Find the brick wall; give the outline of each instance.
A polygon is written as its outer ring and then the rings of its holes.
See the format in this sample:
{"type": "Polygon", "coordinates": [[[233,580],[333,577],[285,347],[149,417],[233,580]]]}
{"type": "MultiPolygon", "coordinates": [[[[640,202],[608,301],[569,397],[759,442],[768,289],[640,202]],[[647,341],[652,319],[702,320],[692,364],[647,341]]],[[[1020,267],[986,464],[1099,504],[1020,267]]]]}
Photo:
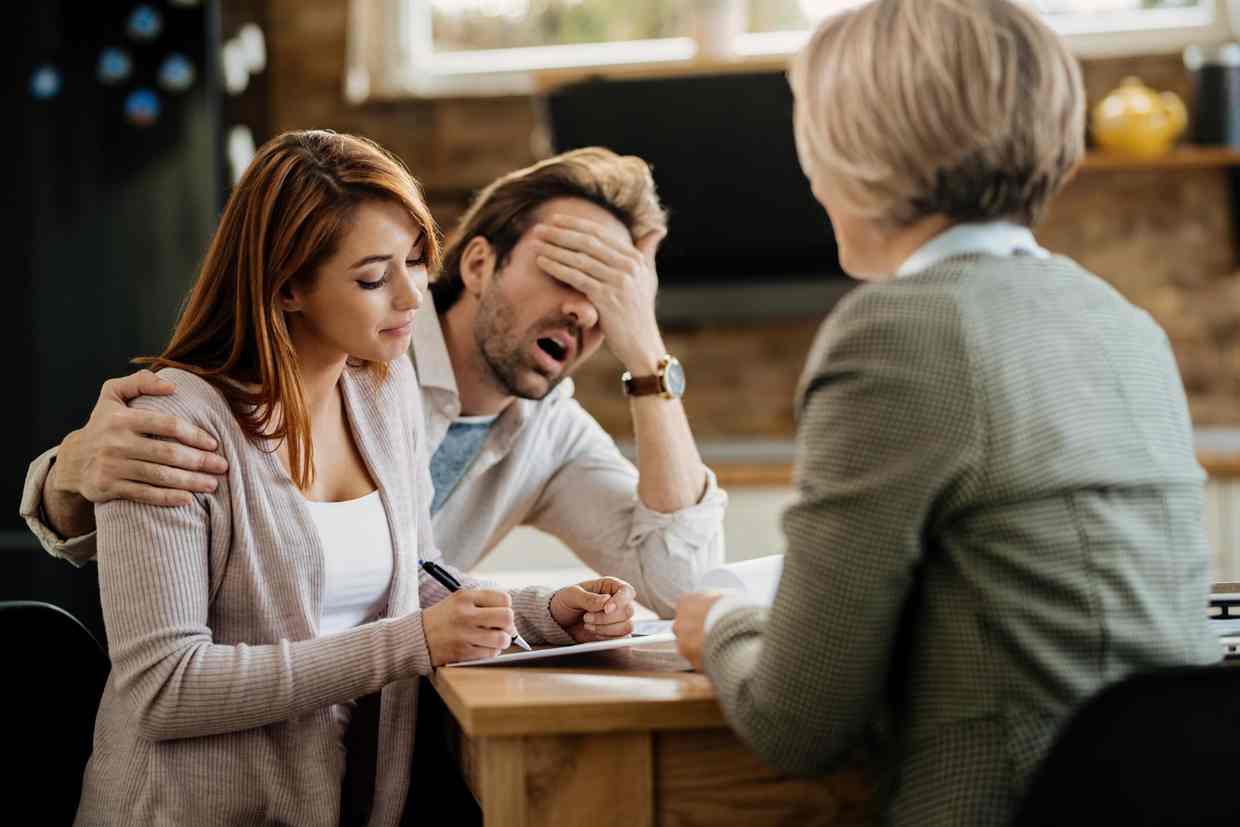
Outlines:
{"type": "MultiPolygon", "coordinates": [[[[1195,421],[1201,425],[1240,425],[1240,280],[1236,273],[1236,245],[1229,172],[1221,169],[1172,172],[1082,172],[1057,199],[1037,234],[1046,247],[1074,258],[1112,283],[1132,301],[1148,310],[1167,330],[1180,361],[1195,421]]],[[[435,216],[446,229],[452,226],[472,192],[500,174],[536,160],[546,143],[533,100],[526,98],[415,101],[350,107],[342,99],[346,12],[344,0],[269,0],[270,101],[272,130],[326,127],[368,135],[401,156],[424,184],[435,216]]],[[[782,437],[792,433],[792,395],[818,319],[664,331],[669,348],[685,362],[692,386],[685,402],[699,438],[782,437]]],[[[1087,62],[1084,68],[1089,99],[1096,100],[1125,76],[1134,73],[1156,88],[1175,90],[1188,100],[1191,82],[1177,56],[1087,62]]],[[[619,365],[605,352],[583,368],[578,377],[579,396],[610,432],[623,439],[632,435],[627,406],[618,388],[619,365]]]]}

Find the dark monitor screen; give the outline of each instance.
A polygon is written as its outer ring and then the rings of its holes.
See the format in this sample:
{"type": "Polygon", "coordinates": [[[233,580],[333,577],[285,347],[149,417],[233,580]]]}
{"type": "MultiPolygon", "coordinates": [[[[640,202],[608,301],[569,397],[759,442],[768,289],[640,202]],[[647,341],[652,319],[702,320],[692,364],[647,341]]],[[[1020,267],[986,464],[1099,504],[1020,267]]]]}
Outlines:
{"type": "Polygon", "coordinates": [[[651,164],[660,195],[670,212],[670,233],[659,254],[659,270],[662,284],[739,284],[748,279],[768,277],[814,280],[841,273],[836,245],[825,211],[815,200],[797,159],[792,126],[792,97],[784,72],[772,72],[649,79],[593,79],[550,92],[546,100],[553,139],[557,152],[590,145],[606,146],[620,153],[640,156],[651,164]]]}

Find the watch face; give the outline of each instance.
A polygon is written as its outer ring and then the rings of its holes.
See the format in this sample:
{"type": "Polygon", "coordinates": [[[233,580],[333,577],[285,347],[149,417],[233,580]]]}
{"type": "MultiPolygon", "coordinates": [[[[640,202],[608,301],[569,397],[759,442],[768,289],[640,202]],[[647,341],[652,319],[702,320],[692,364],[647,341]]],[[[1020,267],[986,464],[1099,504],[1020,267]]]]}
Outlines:
{"type": "Polygon", "coordinates": [[[685,376],[683,368],[679,361],[671,360],[667,366],[664,375],[664,382],[667,393],[674,398],[679,398],[684,394],[686,383],[685,376]]]}

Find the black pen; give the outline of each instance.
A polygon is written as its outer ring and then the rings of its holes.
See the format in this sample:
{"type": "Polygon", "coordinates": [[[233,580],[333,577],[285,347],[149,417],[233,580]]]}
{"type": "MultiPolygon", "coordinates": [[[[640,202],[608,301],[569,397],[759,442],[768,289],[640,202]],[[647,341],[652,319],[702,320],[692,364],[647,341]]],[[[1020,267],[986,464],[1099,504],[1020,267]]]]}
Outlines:
{"type": "MultiPolygon", "coordinates": [[[[448,571],[433,562],[424,560],[420,564],[426,572],[450,592],[458,592],[462,587],[461,583],[448,571]]],[[[531,647],[518,633],[513,638],[513,642],[526,651],[531,651],[531,647]]]]}

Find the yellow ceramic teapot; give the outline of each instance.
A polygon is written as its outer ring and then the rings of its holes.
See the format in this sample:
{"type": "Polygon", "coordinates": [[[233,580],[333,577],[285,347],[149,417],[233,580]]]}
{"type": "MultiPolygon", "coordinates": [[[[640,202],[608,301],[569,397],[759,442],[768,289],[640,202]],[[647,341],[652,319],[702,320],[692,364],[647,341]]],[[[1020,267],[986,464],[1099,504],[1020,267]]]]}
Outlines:
{"type": "Polygon", "coordinates": [[[1155,157],[1168,153],[1187,126],[1187,112],[1184,104],[1178,96],[1170,92],[1158,93],[1146,86],[1137,77],[1129,77],[1094,107],[1091,114],[1092,131],[1098,145],[1105,150],[1140,157],[1155,157]]]}

